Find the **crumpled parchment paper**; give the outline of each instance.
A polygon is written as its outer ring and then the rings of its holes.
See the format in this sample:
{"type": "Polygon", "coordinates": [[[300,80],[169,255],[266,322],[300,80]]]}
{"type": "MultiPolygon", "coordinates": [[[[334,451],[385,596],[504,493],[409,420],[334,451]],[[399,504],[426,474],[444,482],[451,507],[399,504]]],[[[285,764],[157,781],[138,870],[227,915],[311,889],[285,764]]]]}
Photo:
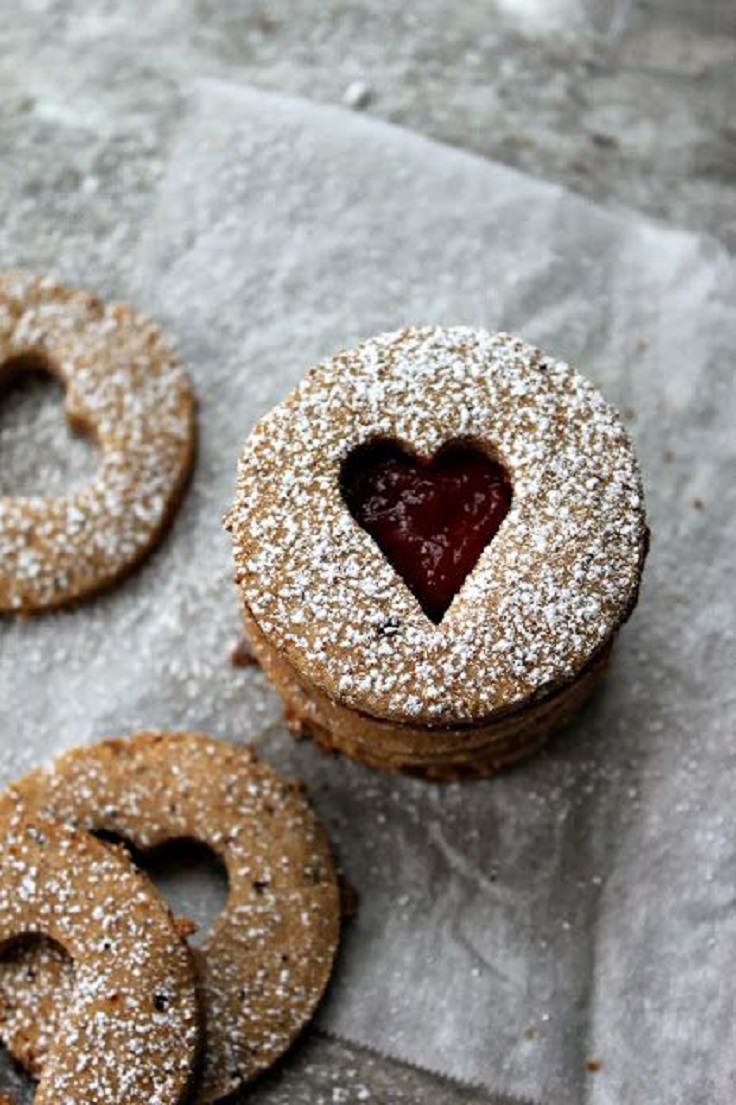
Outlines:
{"type": "MultiPolygon", "coordinates": [[[[597,207],[552,185],[355,115],[214,82],[199,82],[161,132],[161,170],[141,201],[121,210],[118,234],[97,241],[80,206],[86,253],[75,255],[73,225],[55,266],[61,276],[128,300],[165,324],[187,360],[201,403],[201,446],[194,482],[170,535],[146,567],[106,597],[70,613],[0,626],[0,782],[71,745],[144,727],[188,727],[255,744],[273,765],[305,780],[360,902],[358,919],[346,928],[336,979],[318,1020],[328,1030],[415,1063],[554,1105],[731,1102],[736,1092],[736,735],[734,731],[734,563],[736,543],[736,283],[732,261],[713,243],[597,207]],[[240,633],[228,542],[219,522],[231,499],[238,451],[255,419],[289,390],[312,362],[381,329],[435,321],[517,331],[579,366],[624,411],[644,468],[653,541],[639,608],[622,634],[606,684],[576,723],[539,756],[493,781],[441,787],[379,774],[293,743],[281,725],[279,704],[257,669],[234,670],[227,658],[240,633]]],[[[20,223],[6,237],[6,265],[44,257],[41,230],[61,234],[47,197],[26,252],[20,223]]],[[[18,440],[2,462],[24,465],[18,440]]]]}

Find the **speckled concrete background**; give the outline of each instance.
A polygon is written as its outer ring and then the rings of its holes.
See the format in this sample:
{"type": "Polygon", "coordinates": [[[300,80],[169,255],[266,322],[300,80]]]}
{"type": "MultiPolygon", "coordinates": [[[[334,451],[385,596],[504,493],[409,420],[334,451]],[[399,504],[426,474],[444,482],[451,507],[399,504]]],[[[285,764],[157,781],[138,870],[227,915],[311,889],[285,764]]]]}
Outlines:
{"type": "MultiPolygon", "coordinates": [[[[220,0],[19,0],[3,6],[0,34],[0,205],[3,212],[0,240],[3,262],[46,266],[55,255],[62,270],[78,267],[64,259],[64,226],[83,209],[85,197],[104,185],[127,217],[118,220],[111,204],[85,229],[90,257],[95,255],[95,240],[117,234],[124,254],[125,230],[155,185],[177,109],[180,86],[193,76],[219,76],[327,102],[343,103],[564,184],[609,205],[631,207],[685,227],[713,234],[732,249],[736,247],[736,6],[732,0],[470,0],[418,0],[402,6],[383,0],[224,3],[220,0]],[[34,240],[21,232],[39,209],[58,216],[58,234],[18,255],[18,242],[34,240]],[[69,147],[48,157],[48,139],[63,121],[69,147]],[[107,132],[99,123],[112,107],[119,124],[107,132]]],[[[275,1075],[264,1081],[248,1099],[261,1104],[489,1102],[488,1094],[456,1087],[313,1032],[275,1075]]]]}
{"type": "Polygon", "coordinates": [[[731,0],[476,0],[418,0],[402,6],[386,0],[280,0],[230,4],[212,0],[128,0],[22,0],[6,7],[0,39],[4,147],[15,141],[29,116],[50,122],[56,110],[83,120],[110,101],[127,107],[132,128],[151,104],[174,96],[178,83],[194,75],[216,75],[327,102],[341,102],[354,82],[365,83],[366,111],[566,184],[601,201],[631,206],[690,228],[709,231],[736,246],[736,132],[732,106],[736,99],[736,7],[731,0]]]}

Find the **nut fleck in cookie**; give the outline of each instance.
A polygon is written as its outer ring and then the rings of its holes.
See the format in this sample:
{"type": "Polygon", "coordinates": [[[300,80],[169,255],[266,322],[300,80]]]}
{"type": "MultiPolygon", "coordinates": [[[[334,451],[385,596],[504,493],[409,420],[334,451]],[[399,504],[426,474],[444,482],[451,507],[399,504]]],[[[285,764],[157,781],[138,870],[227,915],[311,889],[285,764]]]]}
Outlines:
{"type": "Polygon", "coordinates": [[[47,278],[14,272],[0,277],[0,386],[18,372],[40,368],[56,376],[66,389],[65,409],[71,426],[93,438],[99,449],[99,470],[93,481],[65,496],[0,497],[0,612],[30,613],[73,603],[105,588],[133,569],[162,537],[179,502],[192,466],[195,442],[194,400],[185,371],[161,332],[152,322],[123,305],[106,305],[85,292],[71,290],[47,278]]]}
{"type": "Polygon", "coordinates": [[[7,792],[26,811],[122,837],[143,852],[175,839],[191,839],[209,846],[225,865],[229,879],[229,898],[204,943],[193,951],[208,1032],[197,1102],[217,1101],[278,1060],[311,1017],[328,981],[339,936],[339,892],[327,841],[299,787],[282,780],[248,749],[226,745],[196,733],[151,733],[74,750],[59,758],[49,769],[32,772],[7,792]]]}
{"type": "Polygon", "coordinates": [[[199,1019],[192,961],[171,916],[151,884],[119,849],[109,848],[85,832],[26,815],[10,797],[0,800],[0,947],[30,935],[47,936],[67,952],[75,964],[74,992],[47,1052],[34,1100],[37,1105],[175,1105],[185,1100],[191,1088],[199,1050],[199,1019]]]}
{"type": "Polygon", "coordinates": [[[619,629],[635,606],[648,542],[639,469],[621,418],[590,383],[569,367],[515,337],[462,328],[423,328],[382,335],[313,368],[296,390],[256,425],[241,458],[235,502],[227,517],[246,629],[257,658],[284,699],[289,725],[314,737],[320,745],[375,766],[443,779],[487,774],[533,750],[574,713],[596,685],[619,629]]]}

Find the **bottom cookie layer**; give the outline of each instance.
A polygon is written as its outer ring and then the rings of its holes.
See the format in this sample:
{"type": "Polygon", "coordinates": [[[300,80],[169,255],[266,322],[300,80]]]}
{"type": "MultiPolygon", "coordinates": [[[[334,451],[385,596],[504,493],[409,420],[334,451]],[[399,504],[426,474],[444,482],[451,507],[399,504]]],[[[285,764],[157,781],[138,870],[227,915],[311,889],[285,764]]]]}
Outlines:
{"type": "Polygon", "coordinates": [[[256,659],[284,702],[287,725],[297,738],[310,737],[324,751],[344,754],[368,766],[390,771],[406,773],[437,781],[449,781],[490,775],[538,750],[554,732],[569,722],[596,688],[610,657],[614,637],[610,638],[575,680],[542,699],[478,724],[452,728],[411,726],[379,719],[348,708],[334,701],[315,688],[304,686],[291,666],[267,641],[249,610],[243,609],[245,628],[256,659]]]}

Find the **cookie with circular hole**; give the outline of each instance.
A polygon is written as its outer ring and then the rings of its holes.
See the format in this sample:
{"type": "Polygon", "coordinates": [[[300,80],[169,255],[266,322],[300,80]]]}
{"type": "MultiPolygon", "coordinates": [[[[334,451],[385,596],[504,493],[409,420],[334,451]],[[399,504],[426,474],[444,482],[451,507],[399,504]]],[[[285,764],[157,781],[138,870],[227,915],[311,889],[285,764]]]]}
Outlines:
{"type": "MultiPolygon", "coordinates": [[[[73,985],[53,1039],[41,1038],[46,1050],[34,1098],[37,1105],[179,1105],[189,1098],[200,1054],[201,1024],[193,961],[171,915],[147,877],[137,870],[121,849],[106,846],[89,833],[28,812],[22,805],[3,796],[0,800],[0,950],[30,936],[47,938],[74,962],[73,985]]],[[[0,1034],[7,1045],[18,1041],[21,1058],[42,1028],[16,1011],[8,1021],[6,1005],[0,1017],[0,1034]]],[[[69,962],[58,957],[44,963],[43,980],[53,988],[55,967],[69,962]]],[[[22,1004],[22,990],[15,998],[22,1004]]]]}
{"type": "MultiPolygon", "coordinates": [[[[229,884],[227,902],[203,941],[192,950],[206,1025],[206,1040],[196,1101],[202,1105],[227,1097],[279,1059],[312,1017],[330,978],[339,937],[340,907],[337,879],[327,840],[300,787],[281,778],[249,749],[219,742],[203,734],[153,732],[70,750],[46,769],[36,770],[8,789],[4,799],[29,812],[123,839],[143,855],[171,841],[192,840],[208,847],[225,867],[229,884]]],[[[22,1052],[6,1039],[10,1052],[26,1060],[34,1042],[26,1036],[22,1052]]]]}

